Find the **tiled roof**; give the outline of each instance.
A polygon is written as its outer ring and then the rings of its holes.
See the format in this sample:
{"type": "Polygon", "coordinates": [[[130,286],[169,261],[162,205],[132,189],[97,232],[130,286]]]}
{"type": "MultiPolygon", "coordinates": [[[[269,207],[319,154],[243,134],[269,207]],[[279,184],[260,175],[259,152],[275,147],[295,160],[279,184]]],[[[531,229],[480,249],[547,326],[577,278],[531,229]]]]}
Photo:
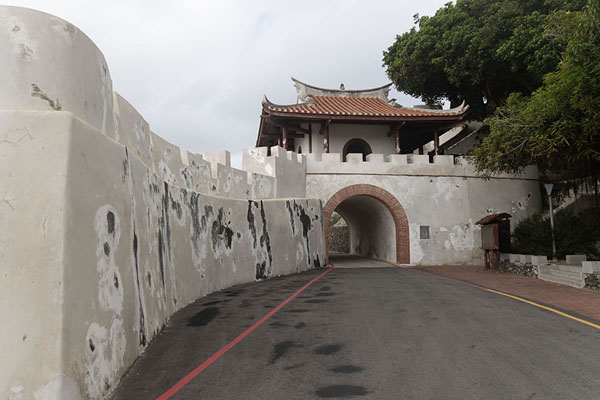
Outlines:
{"type": "Polygon", "coordinates": [[[500,213],[498,214],[492,214],[485,217],[481,219],[476,222],[477,225],[485,225],[497,222],[501,222],[510,218],[511,218],[511,215],[507,213],[500,213]]]}
{"type": "Polygon", "coordinates": [[[438,110],[422,109],[403,107],[396,107],[389,104],[377,97],[351,97],[311,95],[311,101],[302,104],[286,105],[279,105],[272,103],[265,97],[263,101],[263,107],[267,110],[282,115],[295,115],[344,117],[342,116],[353,117],[445,117],[460,116],[464,114],[468,107],[463,104],[461,106],[448,110],[438,110]]]}

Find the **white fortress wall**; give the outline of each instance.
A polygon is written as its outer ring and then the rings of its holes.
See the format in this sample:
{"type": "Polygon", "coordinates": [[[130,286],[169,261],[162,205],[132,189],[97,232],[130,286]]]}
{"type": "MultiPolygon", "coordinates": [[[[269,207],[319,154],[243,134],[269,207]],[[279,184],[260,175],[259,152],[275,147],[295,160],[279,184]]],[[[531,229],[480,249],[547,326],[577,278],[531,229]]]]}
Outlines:
{"type": "Polygon", "coordinates": [[[104,399],[173,313],[201,296],[233,285],[322,266],[324,257],[321,200],[305,198],[306,160],[275,151],[265,159],[275,167],[270,175],[256,168],[240,170],[229,167],[227,151],[200,155],[184,151],[154,134],[147,123],[133,107],[112,90],[110,74],[103,55],[85,35],[65,21],[37,11],[15,7],[0,7],[0,54],[6,55],[0,63],[0,268],[2,275],[0,282],[0,355],[0,397],[10,399],[104,399]]]}
{"type": "Polygon", "coordinates": [[[371,154],[364,163],[360,154],[348,154],[348,162],[342,162],[339,152],[319,155],[307,155],[307,195],[321,198],[324,203],[339,190],[354,184],[366,184],[378,186],[390,192],[402,205],[407,215],[410,229],[410,263],[425,265],[456,264],[468,264],[481,265],[482,259],[480,228],[474,223],[484,216],[494,213],[507,212],[512,215],[511,227],[541,209],[541,202],[537,168],[532,166],[521,176],[501,175],[486,180],[478,176],[473,166],[464,158],[449,156],[436,156],[431,164],[427,155],[391,155],[371,154]],[[420,226],[429,226],[430,239],[420,239],[420,226]]]}
{"type": "Polygon", "coordinates": [[[303,154],[297,154],[291,151],[286,151],[280,147],[271,147],[270,151],[271,155],[268,156],[269,149],[266,146],[244,150],[242,154],[242,161],[243,169],[258,174],[266,176],[275,177],[276,185],[276,197],[282,198],[305,197],[306,191],[306,156],[303,154]]]}

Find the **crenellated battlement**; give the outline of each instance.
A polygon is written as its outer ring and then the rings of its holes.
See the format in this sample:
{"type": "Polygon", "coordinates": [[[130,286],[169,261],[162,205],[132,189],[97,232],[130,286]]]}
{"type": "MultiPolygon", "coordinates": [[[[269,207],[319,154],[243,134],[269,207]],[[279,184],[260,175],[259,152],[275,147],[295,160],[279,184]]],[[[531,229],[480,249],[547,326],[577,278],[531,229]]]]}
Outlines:
{"type": "MultiPolygon", "coordinates": [[[[341,153],[325,153],[320,155],[316,154],[307,154],[307,174],[377,175],[420,176],[446,176],[479,177],[474,165],[470,162],[468,157],[449,155],[440,155],[431,157],[427,155],[401,154],[393,154],[385,156],[381,154],[368,154],[364,162],[362,154],[347,154],[346,161],[342,161],[341,153]]],[[[538,179],[537,166],[530,166],[524,173],[516,177],[509,174],[502,174],[496,175],[492,178],[538,179]]]]}
{"type": "Polygon", "coordinates": [[[307,164],[305,154],[297,154],[291,151],[286,151],[280,147],[259,147],[244,150],[242,156],[242,164],[244,170],[258,174],[274,177],[276,181],[276,198],[305,197],[305,191],[307,164]]]}
{"type": "MultiPolygon", "coordinates": [[[[277,148],[271,149],[271,156],[266,156],[268,149],[245,149],[243,155],[245,160],[249,154],[256,154],[258,158],[241,169],[231,167],[231,156],[229,151],[211,151],[204,154],[192,153],[169,142],[152,132],[147,122],[125,99],[116,93],[114,97],[115,111],[115,125],[119,128],[115,139],[127,148],[130,153],[138,157],[149,167],[151,171],[170,184],[205,194],[223,197],[242,199],[267,199],[279,197],[304,197],[305,191],[296,186],[294,194],[282,187],[277,188],[277,176],[283,174],[287,174],[291,171],[306,171],[306,163],[304,157],[298,157],[290,152],[286,153],[277,148]]],[[[280,179],[280,186],[289,186],[284,179],[280,179]]]]}

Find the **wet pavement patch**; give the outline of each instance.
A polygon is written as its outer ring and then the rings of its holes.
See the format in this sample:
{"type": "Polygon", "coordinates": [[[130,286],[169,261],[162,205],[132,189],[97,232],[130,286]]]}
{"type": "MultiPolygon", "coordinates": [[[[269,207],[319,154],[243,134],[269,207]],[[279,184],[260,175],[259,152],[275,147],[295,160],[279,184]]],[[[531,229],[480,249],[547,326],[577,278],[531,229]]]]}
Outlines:
{"type": "Polygon", "coordinates": [[[270,324],[269,325],[269,326],[278,328],[281,327],[288,327],[290,326],[286,324],[281,322],[274,322],[270,324]]]}
{"type": "Polygon", "coordinates": [[[272,364],[276,362],[276,361],[284,356],[288,350],[294,346],[294,342],[292,341],[283,341],[278,343],[273,347],[273,351],[271,357],[270,364],[272,364]]]}
{"type": "Polygon", "coordinates": [[[341,385],[332,385],[323,387],[318,389],[315,393],[319,398],[341,398],[355,396],[363,396],[369,393],[366,388],[362,386],[348,385],[341,385]]]}
{"type": "Polygon", "coordinates": [[[316,304],[323,303],[327,302],[329,300],[321,299],[311,299],[303,301],[306,303],[312,303],[316,304]]]}
{"type": "Polygon", "coordinates": [[[297,363],[299,364],[295,364],[288,366],[287,366],[282,369],[286,370],[289,370],[301,367],[305,365],[305,363],[297,363]]]}
{"type": "Polygon", "coordinates": [[[331,287],[329,286],[325,286],[320,289],[322,291],[327,291],[331,289],[331,287]]]}
{"type": "Polygon", "coordinates": [[[343,346],[340,344],[332,344],[328,345],[324,345],[317,347],[314,351],[315,354],[324,355],[329,355],[337,353],[343,346]]]}
{"type": "Polygon", "coordinates": [[[303,328],[307,325],[303,322],[300,322],[294,326],[294,328],[299,329],[303,328]]]}
{"type": "Polygon", "coordinates": [[[292,310],[287,310],[284,312],[293,313],[304,313],[312,311],[313,310],[307,309],[290,309],[292,310]]]}
{"type": "Polygon", "coordinates": [[[324,293],[319,293],[315,296],[326,297],[333,296],[337,293],[329,292],[322,292],[324,293]]]}
{"type": "Polygon", "coordinates": [[[192,326],[196,327],[200,326],[204,326],[211,322],[219,313],[219,309],[215,307],[208,307],[197,313],[191,318],[188,321],[188,326],[192,326]]]}
{"type": "Polygon", "coordinates": [[[338,366],[328,369],[331,371],[337,373],[345,373],[343,374],[350,373],[355,373],[360,372],[364,370],[364,368],[358,366],[350,365],[340,365],[342,366],[338,366]]]}
{"type": "Polygon", "coordinates": [[[252,303],[250,300],[246,299],[244,299],[241,304],[238,305],[238,308],[244,308],[248,307],[253,304],[252,303]]]}
{"type": "Polygon", "coordinates": [[[214,300],[203,304],[203,305],[208,306],[219,304],[223,302],[224,301],[218,300],[214,300]]]}

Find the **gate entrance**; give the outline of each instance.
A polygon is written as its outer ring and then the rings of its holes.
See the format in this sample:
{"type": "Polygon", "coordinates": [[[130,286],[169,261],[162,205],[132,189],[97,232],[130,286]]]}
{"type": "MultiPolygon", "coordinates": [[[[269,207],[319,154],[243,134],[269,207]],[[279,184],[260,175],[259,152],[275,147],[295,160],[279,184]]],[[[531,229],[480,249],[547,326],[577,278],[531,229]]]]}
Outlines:
{"type": "Polygon", "coordinates": [[[325,242],[326,241],[327,262],[329,259],[329,224],[331,216],[334,211],[340,214],[347,222],[349,234],[349,253],[372,258],[382,259],[403,264],[410,264],[409,233],[408,221],[404,209],[395,197],[385,190],[376,186],[367,184],[358,184],[349,186],[335,193],[326,203],[323,210],[325,242]]]}

